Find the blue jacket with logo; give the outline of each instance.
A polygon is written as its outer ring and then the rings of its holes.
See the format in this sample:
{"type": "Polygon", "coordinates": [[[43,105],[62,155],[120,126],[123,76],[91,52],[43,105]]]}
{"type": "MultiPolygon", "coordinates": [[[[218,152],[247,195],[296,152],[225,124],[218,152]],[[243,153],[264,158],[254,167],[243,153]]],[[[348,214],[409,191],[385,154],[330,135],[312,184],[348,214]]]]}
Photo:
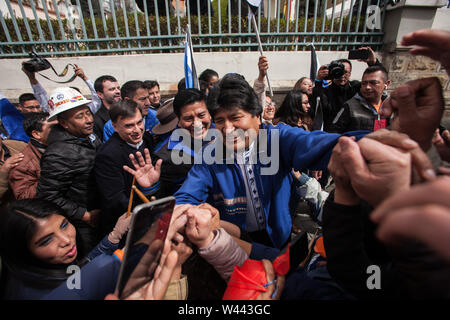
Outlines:
{"type": "MultiPolygon", "coordinates": [[[[287,241],[292,227],[292,223],[289,208],[289,202],[292,178],[291,169],[298,170],[305,168],[316,170],[326,169],[334,146],[341,135],[317,131],[310,132],[283,124],[279,124],[275,127],[263,125],[261,129],[267,129],[267,150],[271,150],[273,145],[275,154],[268,165],[266,160],[261,161],[264,155],[269,156],[270,152],[258,151],[258,161],[254,166],[257,189],[263,206],[265,215],[266,229],[274,245],[279,248],[287,241]],[[269,166],[278,164],[278,168],[274,174],[261,174],[261,169],[267,170],[269,166]],[[278,144],[279,151],[275,150],[278,144]]],[[[225,158],[224,163],[203,164],[195,164],[190,171],[183,185],[175,194],[177,204],[190,204],[197,205],[204,202],[208,202],[219,210],[221,219],[234,223],[245,230],[247,207],[246,191],[244,181],[239,166],[236,161],[227,164],[229,158],[225,158]]],[[[368,132],[356,131],[345,134],[361,136],[368,132]]]]}

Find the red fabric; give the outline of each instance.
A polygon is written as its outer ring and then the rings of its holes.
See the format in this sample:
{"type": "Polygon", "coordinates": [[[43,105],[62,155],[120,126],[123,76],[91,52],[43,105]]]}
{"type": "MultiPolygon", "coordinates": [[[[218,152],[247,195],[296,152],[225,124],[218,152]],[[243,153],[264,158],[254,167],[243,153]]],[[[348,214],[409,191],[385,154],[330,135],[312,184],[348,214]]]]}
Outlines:
{"type": "MultiPolygon", "coordinates": [[[[268,289],[263,286],[267,283],[267,279],[264,267],[261,261],[247,259],[241,267],[235,266],[233,273],[228,283],[228,285],[223,297],[223,300],[255,300],[262,292],[266,292],[268,289]]],[[[288,272],[290,267],[289,254],[289,246],[284,254],[276,258],[273,265],[276,275],[286,275],[288,272]]]]}
{"type": "Polygon", "coordinates": [[[289,272],[290,266],[290,258],[289,254],[290,248],[289,246],[288,248],[284,254],[276,258],[274,262],[273,261],[273,265],[276,275],[285,275],[289,272]]]}
{"type": "Polygon", "coordinates": [[[320,254],[322,257],[326,258],[326,254],[323,241],[323,236],[322,236],[317,239],[315,244],[314,249],[315,252],[320,254]]]}
{"type": "Polygon", "coordinates": [[[386,119],[379,119],[381,120],[376,119],[374,123],[374,131],[376,131],[380,129],[386,128],[387,127],[387,123],[386,119]]]}
{"type": "Polygon", "coordinates": [[[228,285],[223,297],[223,300],[255,300],[260,293],[267,291],[267,288],[264,287],[267,281],[264,267],[261,261],[247,259],[241,267],[235,266],[233,273],[228,283],[228,285]]]}

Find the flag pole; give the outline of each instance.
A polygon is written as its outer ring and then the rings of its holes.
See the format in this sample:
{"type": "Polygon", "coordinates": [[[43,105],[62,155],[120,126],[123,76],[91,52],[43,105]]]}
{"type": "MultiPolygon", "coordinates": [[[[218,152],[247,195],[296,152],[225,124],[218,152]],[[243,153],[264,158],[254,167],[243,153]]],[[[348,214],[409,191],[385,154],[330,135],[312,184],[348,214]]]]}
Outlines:
{"type": "Polygon", "coordinates": [[[185,76],[186,88],[189,88],[188,83],[188,75],[186,72],[186,68],[189,68],[191,73],[192,81],[192,87],[195,88],[200,89],[199,82],[195,66],[193,54],[193,48],[189,23],[186,27],[186,32],[185,51],[185,62],[184,60],[185,68],[185,76]],[[188,54],[189,58],[187,62],[186,57],[187,52],[186,51],[188,51],[189,55],[188,54]],[[189,64],[190,61],[190,66],[189,64]]]}
{"type": "MultiPolygon", "coordinates": [[[[262,57],[263,54],[264,55],[261,42],[258,28],[256,22],[255,14],[253,14],[253,13],[250,6],[248,6],[249,13],[251,14],[252,18],[253,27],[254,27],[258,43],[259,47],[259,51],[262,57]]],[[[268,73],[266,69],[266,78],[268,85],[271,99],[272,97],[273,99],[273,93],[272,88],[270,83],[268,73]]]]}

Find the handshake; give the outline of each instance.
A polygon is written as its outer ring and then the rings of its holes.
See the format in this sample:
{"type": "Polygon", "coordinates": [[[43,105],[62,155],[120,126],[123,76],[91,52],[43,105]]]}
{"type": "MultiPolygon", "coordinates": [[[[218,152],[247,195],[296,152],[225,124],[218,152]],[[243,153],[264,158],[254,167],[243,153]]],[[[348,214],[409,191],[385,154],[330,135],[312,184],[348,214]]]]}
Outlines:
{"type": "Polygon", "coordinates": [[[218,210],[207,203],[196,206],[188,205],[190,204],[177,205],[174,210],[168,236],[177,242],[183,242],[186,236],[188,241],[196,246],[200,249],[207,247],[214,239],[214,235],[213,230],[220,228],[220,219],[218,210]]]}

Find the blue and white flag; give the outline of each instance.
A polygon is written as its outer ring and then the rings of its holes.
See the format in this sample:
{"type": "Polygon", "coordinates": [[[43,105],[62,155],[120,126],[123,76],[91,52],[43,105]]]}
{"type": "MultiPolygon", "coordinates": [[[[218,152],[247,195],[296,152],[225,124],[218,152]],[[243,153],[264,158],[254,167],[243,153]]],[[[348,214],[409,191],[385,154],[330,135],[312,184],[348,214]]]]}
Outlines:
{"type": "Polygon", "coordinates": [[[194,61],[193,56],[192,42],[191,41],[190,26],[187,24],[186,31],[185,45],[184,64],[185,80],[186,88],[193,88],[200,89],[194,61]]]}
{"type": "Polygon", "coordinates": [[[250,9],[249,12],[249,17],[252,14],[256,16],[258,9],[261,4],[262,0],[246,0],[248,4],[250,9]]]}
{"type": "Polygon", "coordinates": [[[24,118],[22,114],[7,98],[0,94],[0,118],[4,128],[7,132],[8,136],[2,138],[8,138],[14,140],[18,140],[28,142],[29,138],[26,134],[23,128],[22,122],[24,118]]]}

